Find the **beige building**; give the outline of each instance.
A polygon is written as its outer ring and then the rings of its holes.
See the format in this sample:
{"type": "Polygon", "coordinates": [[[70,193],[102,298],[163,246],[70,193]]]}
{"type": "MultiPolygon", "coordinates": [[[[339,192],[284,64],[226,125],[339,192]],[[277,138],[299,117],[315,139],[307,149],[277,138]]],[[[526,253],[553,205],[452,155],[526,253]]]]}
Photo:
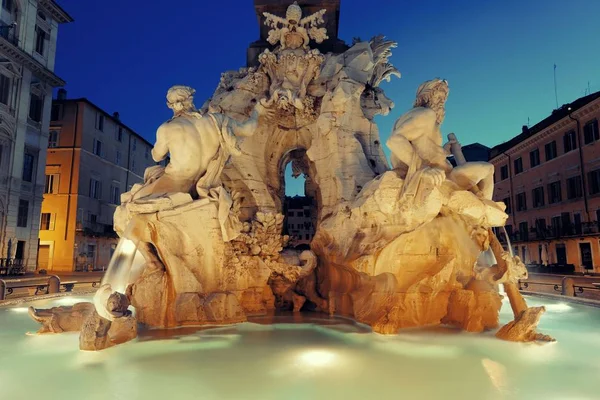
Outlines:
{"type": "Polygon", "coordinates": [[[2,0],[0,7],[0,248],[1,268],[6,268],[6,258],[11,259],[11,265],[20,266],[26,270],[35,270],[38,247],[38,233],[45,178],[46,149],[48,140],[53,87],[62,86],[66,83],[53,73],[55,62],[58,24],[71,22],[72,18],[52,0],[2,0]]]}
{"type": "Polygon", "coordinates": [[[284,208],[285,218],[284,227],[285,225],[284,233],[290,236],[289,247],[297,247],[302,245],[308,248],[315,234],[315,230],[313,222],[316,209],[313,198],[309,197],[301,196],[290,197],[286,196],[284,202],[284,208]]]}
{"type": "Polygon", "coordinates": [[[509,217],[507,229],[512,236],[514,248],[527,263],[542,264],[572,265],[577,272],[600,272],[600,134],[599,130],[600,110],[600,91],[581,98],[556,110],[548,117],[531,128],[523,127],[522,133],[509,141],[492,148],[489,161],[495,165],[495,201],[505,201],[509,217]]]}
{"type": "Polygon", "coordinates": [[[52,104],[52,118],[45,176],[44,199],[41,216],[39,257],[38,268],[50,271],[101,270],[107,267],[117,243],[117,237],[113,229],[113,215],[116,207],[120,202],[120,194],[130,190],[133,184],[141,182],[146,168],[155,164],[151,156],[152,145],[120,121],[118,113],[109,114],[86,99],[66,99],[66,92],[60,89],[58,98],[52,104]]]}

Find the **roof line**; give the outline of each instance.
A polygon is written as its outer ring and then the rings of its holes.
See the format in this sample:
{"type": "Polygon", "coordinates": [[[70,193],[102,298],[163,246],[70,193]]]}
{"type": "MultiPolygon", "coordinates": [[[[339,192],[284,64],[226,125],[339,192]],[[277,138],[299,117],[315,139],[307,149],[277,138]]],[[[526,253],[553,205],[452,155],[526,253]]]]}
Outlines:
{"type": "Polygon", "coordinates": [[[39,0],[39,4],[57,20],[61,23],[67,23],[75,21],[62,7],[53,0],[39,0]]]}
{"type": "Polygon", "coordinates": [[[128,130],[144,142],[152,147],[154,145],[146,139],[129,126],[124,123],[119,119],[117,119],[112,115],[88,99],[84,97],[80,98],[70,99],[59,100],[61,99],[53,99],[53,102],[66,103],[84,102],[90,105],[103,113],[110,119],[128,130]]]}
{"type": "Polygon", "coordinates": [[[490,160],[495,158],[526,140],[534,136],[555,124],[594,101],[600,98],[600,91],[588,95],[577,99],[560,107],[552,112],[549,116],[539,122],[530,128],[526,126],[523,127],[523,132],[515,136],[510,139],[491,148],[490,153],[490,160]]]}

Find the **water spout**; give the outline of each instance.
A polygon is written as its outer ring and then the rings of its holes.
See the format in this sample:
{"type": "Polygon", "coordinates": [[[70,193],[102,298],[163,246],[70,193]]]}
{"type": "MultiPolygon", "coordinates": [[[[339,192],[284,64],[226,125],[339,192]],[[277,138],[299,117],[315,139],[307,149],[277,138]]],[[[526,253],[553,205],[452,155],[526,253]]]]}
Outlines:
{"type": "Polygon", "coordinates": [[[94,296],[94,305],[99,315],[108,320],[113,320],[114,316],[108,312],[106,308],[107,302],[110,295],[115,292],[125,294],[128,285],[136,281],[142,271],[145,262],[144,258],[138,250],[138,244],[135,242],[125,237],[121,237],[103,278],[101,282],[101,286],[94,296]]]}

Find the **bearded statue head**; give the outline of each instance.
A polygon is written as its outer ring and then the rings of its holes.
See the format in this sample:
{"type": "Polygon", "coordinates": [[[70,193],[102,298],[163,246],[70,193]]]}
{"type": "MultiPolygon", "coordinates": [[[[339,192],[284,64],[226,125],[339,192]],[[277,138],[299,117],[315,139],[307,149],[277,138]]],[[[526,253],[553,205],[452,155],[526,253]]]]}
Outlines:
{"type": "Polygon", "coordinates": [[[422,107],[429,108],[435,111],[437,116],[437,123],[440,124],[443,122],[445,115],[445,103],[448,97],[449,91],[448,81],[436,78],[432,80],[427,81],[420,85],[417,91],[416,99],[414,103],[414,107],[422,107]]]}

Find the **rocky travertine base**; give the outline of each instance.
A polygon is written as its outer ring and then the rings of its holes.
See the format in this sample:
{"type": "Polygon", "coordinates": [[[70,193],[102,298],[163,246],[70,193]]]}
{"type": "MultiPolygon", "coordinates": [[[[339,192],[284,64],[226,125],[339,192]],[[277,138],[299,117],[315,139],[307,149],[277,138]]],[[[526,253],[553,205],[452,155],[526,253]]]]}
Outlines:
{"type": "Polygon", "coordinates": [[[244,224],[240,233],[233,240],[226,242],[221,237],[217,209],[211,202],[199,200],[168,211],[164,210],[154,214],[139,214],[133,218],[135,225],[132,238],[148,242],[147,258],[152,257],[139,279],[128,287],[127,293],[136,311],[138,322],[151,327],[169,328],[182,326],[199,325],[231,324],[246,321],[247,316],[264,315],[278,306],[283,309],[285,304],[299,310],[305,302],[305,297],[295,291],[296,283],[314,270],[318,261],[312,252],[306,252],[288,262],[280,255],[289,237],[281,235],[283,227],[283,214],[257,213],[252,221],[244,224]],[[192,231],[191,224],[203,226],[203,230],[192,231]]]}
{"type": "Polygon", "coordinates": [[[497,292],[491,291],[483,292],[468,290],[457,290],[451,294],[448,305],[448,313],[442,320],[443,323],[455,326],[469,332],[482,332],[486,330],[498,328],[499,320],[498,312],[502,305],[502,298],[497,292]]]}
{"type": "Polygon", "coordinates": [[[33,307],[29,307],[29,314],[33,320],[43,325],[37,332],[38,334],[72,332],[80,331],[84,322],[95,310],[94,305],[88,302],[76,304],[72,306],[66,306],[56,307],[49,309],[36,309],[33,307]]]}

